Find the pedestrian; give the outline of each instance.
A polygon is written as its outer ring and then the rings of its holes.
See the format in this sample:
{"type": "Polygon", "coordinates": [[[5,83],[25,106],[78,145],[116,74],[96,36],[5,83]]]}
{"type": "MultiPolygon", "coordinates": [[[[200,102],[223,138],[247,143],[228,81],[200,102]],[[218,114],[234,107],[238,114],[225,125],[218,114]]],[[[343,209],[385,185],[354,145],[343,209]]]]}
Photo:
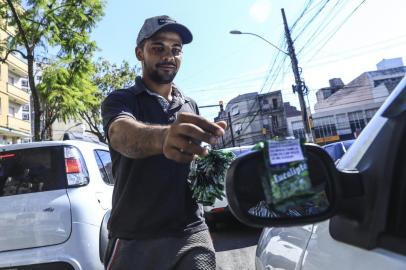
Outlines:
{"type": "Polygon", "coordinates": [[[200,116],[196,103],[182,92],[173,82],[182,61],[182,46],[192,41],[192,35],[188,28],[168,16],[157,16],[146,19],[138,35],[136,47],[136,56],[142,66],[142,76],[137,76],[134,87],[114,91],[105,99],[102,105],[103,126],[108,139],[113,164],[112,169],[115,182],[111,215],[108,225],[109,239],[105,262],[106,269],[157,270],[173,269],[180,270],[202,269],[207,270],[215,269],[215,253],[209,232],[204,220],[202,208],[193,198],[187,180],[191,161],[198,155],[207,155],[207,149],[201,146],[199,142],[215,143],[224,133],[226,122],[213,123],[200,116]]]}

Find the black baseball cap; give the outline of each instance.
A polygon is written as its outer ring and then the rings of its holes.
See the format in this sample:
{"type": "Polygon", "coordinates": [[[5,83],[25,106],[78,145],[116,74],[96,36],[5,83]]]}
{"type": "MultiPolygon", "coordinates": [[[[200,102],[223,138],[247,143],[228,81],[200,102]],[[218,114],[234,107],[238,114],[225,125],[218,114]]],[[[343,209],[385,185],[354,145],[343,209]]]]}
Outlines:
{"type": "Polygon", "coordinates": [[[139,46],[142,41],[151,37],[156,33],[161,30],[172,31],[178,33],[182,39],[183,44],[187,44],[191,42],[193,38],[192,34],[189,29],[185,26],[176,22],[177,21],[166,15],[161,16],[157,16],[146,19],[138,35],[137,40],[137,46],[139,46]]]}

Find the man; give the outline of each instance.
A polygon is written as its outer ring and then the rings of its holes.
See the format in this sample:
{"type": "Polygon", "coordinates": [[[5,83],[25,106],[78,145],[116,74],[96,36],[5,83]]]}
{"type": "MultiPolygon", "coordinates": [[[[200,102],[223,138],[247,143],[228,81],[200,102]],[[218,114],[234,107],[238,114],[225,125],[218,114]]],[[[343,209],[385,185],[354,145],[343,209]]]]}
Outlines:
{"type": "Polygon", "coordinates": [[[136,56],[142,65],[142,77],[138,77],[133,87],[112,92],[102,104],[103,126],[108,137],[113,166],[113,174],[116,181],[113,196],[113,204],[109,227],[110,240],[105,262],[107,269],[143,269],[147,270],[184,269],[215,269],[215,254],[212,242],[200,207],[192,197],[187,181],[190,163],[197,155],[207,155],[207,150],[199,145],[201,141],[213,144],[224,132],[225,122],[212,123],[198,115],[198,108],[195,102],[183,94],[172,82],[180,66],[182,58],[182,45],[192,42],[192,34],[186,27],[167,16],[157,16],[145,20],[137,39],[136,56]]]}

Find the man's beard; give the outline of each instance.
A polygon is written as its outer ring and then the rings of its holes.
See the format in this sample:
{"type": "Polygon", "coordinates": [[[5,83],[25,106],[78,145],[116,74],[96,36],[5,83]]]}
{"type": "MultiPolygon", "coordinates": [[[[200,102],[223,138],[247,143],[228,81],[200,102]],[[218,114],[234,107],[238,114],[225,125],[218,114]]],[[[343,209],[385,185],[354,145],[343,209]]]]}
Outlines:
{"type": "Polygon", "coordinates": [[[144,64],[145,70],[147,74],[146,75],[154,82],[158,84],[165,84],[172,83],[177,73],[176,69],[171,73],[166,73],[160,72],[157,66],[155,70],[150,69],[146,64],[144,64]]]}

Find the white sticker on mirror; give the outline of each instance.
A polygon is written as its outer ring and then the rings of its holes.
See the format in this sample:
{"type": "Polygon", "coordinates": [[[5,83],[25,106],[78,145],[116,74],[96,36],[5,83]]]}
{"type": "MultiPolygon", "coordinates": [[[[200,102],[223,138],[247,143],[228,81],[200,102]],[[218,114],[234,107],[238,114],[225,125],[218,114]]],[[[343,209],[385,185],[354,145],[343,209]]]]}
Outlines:
{"type": "Polygon", "coordinates": [[[276,141],[270,140],[268,143],[268,150],[270,163],[273,165],[292,162],[296,161],[300,161],[304,160],[304,158],[299,139],[291,139],[287,140],[276,141]]]}

